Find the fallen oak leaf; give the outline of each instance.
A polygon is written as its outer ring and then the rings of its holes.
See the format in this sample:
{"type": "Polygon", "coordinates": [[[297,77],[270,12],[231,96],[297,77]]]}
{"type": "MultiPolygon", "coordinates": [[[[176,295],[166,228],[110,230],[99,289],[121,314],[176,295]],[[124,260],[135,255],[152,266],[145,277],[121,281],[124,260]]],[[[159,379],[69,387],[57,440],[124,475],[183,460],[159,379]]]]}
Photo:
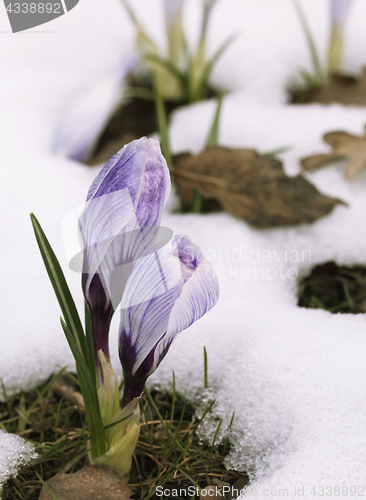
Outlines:
{"type": "Polygon", "coordinates": [[[327,165],[332,162],[343,159],[347,160],[345,168],[345,177],[351,179],[357,176],[362,170],[366,168],[366,137],[358,136],[342,131],[328,132],[323,136],[323,140],[331,146],[333,151],[327,154],[318,154],[305,157],[300,160],[301,164],[303,170],[312,170],[327,165]]]}
{"type": "Polygon", "coordinates": [[[178,191],[184,204],[188,204],[192,198],[193,189],[197,190],[205,196],[216,199],[226,211],[232,215],[246,220],[254,227],[263,228],[293,225],[312,222],[321,217],[328,214],[336,205],[344,202],[323,195],[301,175],[294,177],[285,176],[281,162],[268,156],[261,156],[255,150],[247,149],[235,149],[213,146],[196,156],[185,153],[174,157],[174,167],[171,171],[175,178],[178,191]]]}

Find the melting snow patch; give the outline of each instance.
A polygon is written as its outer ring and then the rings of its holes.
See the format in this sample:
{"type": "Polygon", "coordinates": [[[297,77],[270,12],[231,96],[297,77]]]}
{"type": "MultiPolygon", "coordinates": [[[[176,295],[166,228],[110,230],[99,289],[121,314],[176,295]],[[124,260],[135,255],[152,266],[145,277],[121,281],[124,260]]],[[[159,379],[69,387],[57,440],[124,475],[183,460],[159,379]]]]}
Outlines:
{"type": "Polygon", "coordinates": [[[0,494],[1,492],[1,486],[12,477],[16,476],[20,468],[24,466],[33,459],[37,458],[37,454],[33,445],[27,442],[19,436],[13,434],[9,434],[0,430],[0,494]]]}

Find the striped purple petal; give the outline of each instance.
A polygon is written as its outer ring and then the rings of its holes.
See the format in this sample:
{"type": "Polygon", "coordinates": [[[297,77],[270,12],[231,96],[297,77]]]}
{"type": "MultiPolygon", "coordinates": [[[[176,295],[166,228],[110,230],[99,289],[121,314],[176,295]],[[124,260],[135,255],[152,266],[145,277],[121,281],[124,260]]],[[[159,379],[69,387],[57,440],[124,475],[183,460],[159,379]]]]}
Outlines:
{"type": "Polygon", "coordinates": [[[127,403],[142,392],[147,377],[153,373],[167,352],[176,335],[202,316],[217,303],[219,292],[218,282],[211,265],[203,256],[199,248],[186,236],[175,236],[171,243],[148,257],[141,260],[136,266],[127,283],[121,305],[120,341],[119,352],[124,373],[125,387],[123,405],[127,403]]]}
{"type": "Polygon", "coordinates": [[[345,22],[352,3],[352,0],[332,0],[331,7],[331,20],[332,24],[343,25],[344,25],[345,22]]]}
{"type": "Polygon", "coordinates": [[[79,218],[80,235],[83,241],[83,269],[82,288],[91,313],[92,325],[96,352],[100,349],[109,357],[108,348],[108,334],[110,320],[121,299],[126,282],[137,260],[149,254],[157,245],[158,231],[164,206],[170,190],[170,181],[168,168],[160,150],[159,142],[152,139],[142,138],[132,142],[120,150],[102,169],[89,189],[86,206],[79,218]]]}

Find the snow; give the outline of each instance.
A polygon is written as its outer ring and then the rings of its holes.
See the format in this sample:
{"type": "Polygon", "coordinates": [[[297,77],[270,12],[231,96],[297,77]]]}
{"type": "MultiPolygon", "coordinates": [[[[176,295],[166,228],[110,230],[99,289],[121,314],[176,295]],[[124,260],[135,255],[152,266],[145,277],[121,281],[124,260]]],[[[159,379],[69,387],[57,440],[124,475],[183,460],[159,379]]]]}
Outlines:
{"type": "Polygon", "coordinates": [[[17,474],[18,469],[23,466],[31,460],[36,458],[37,454],[34,450],[34,446],[18,436],[6,433],[0,429],[0,492],[1,494],[1,489],[8,479],[17,474]]]}
{"type": "MultiPolygon", "coordinates": [[[[216,401],[211,421],[206,423],[201,434],[212,438],[221,417],[224,432],[235,412],[232,430],[233,447],[226,465],[251,472],[252,481],[245,496],[299,498],[316,498],[323,491],[328,498],[337,498],[337,487],[347,487],[347,497],[355,485],[359,494],[366,481],[366,379],[364,375],[366,352],[365,315],[333,315],[325,311],[297,308],[297,278],[306,274],[315,264],[332,259],[341,264],[366,263],[366,172],[353,181],[344,180],[340,163],[306,175],[322,192],[345,200],[349,206],[338,206],[330,215],[313,224],[290,228],[258,230],[225,214],[195,215],[165,214],[163,224],[178,233],[187,233],[213,263],[220,279],[221,297],[215,309],[178,337],[157,372],[151,378],[151,384],[169,387],[174,368],[178,390],[189,397],[216,401]],[[203,345],[208,351],[210,392],[203,391],[203,345]]],[[[133,30],[118,0],[88,0],[49,24],[15,35],[11,34],[4,9],[0,9],[0,57],[3,77],[0,84],[0,114],[2,182],[0,189],[2,259],[0,373],[9,394],[33,387],[61,367],[74,365],[58,321],[60,311],[45,272],[30,225],[29,212],[35,212],[63,265],[68,270],[61,237],[62,217],[83,203],[89,185],[98,171],[51,153],[60,122],[80,97],[117,76],[133,51],[133,30]]],[[[222,0],[215,6],[208,49],[212,53],[234,30],[241,33],[215,68],[214,81],[234,91],[224,101],[219,141],[221,145],[254,148],[264,152],[290,145],[291,149],[280,155],[289,176],[299,173],[299,157],[329,150],[321,139],[324,132],[340,129],[361,135],[366,119],[364,108],[319,105],[287,106],[285,87],[299,67],[311,68],[307,49],[291,0],[222,0]]],[[[170,129],[174,152],[201,150],[214,112],[214,102],[205,102],[176,112],[170,129]]],[[[347,27],[345,69],[358,72],[364,62],[365,31],[366,3],[355,0],[347,27]]],[[[307,0],[303,4],[321,55],[324,59],[328,32],[329,1],[307,0]]],[[[161,7],[158,0],[135,0],[134,5],[150,32],[161,41],[161,7]]],[[[16,437],[0,434],[0,479],[7,480],[9,467],[21,456],[11,444],[16,437]]],[[[197,37],[199,18],[196,0],[187,0],[185,19],[191,44],[197,37]]],[[[79,274],[66,270],[66,276],[80,309],[82,305],[79,274]]],[[[118,318],[114,318],[111,342],[112,364],[120,374],[116,345],[118,318]]],[[[33,454],[29,448],[23,463],[33,454]]]]}

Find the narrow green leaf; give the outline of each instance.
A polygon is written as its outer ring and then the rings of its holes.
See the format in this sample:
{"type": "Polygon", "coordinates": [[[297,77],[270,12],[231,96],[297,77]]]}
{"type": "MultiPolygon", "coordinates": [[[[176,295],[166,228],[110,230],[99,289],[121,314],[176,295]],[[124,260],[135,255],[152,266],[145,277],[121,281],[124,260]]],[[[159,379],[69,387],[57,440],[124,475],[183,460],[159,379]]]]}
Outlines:
{"type": "Polygon", "coordinates": [[[37,471],[36,474],[39,480],[42,484],[44,488],[45,488],[52,498],[54,500],[59,500],[58,498],[52,491],[40,475],[39,475],[37,471]]]}
{"type": "MultiPolygon", "coordinates": [[[[152,406],[156,413],[160,421],[168,435],[173,441],[174,437],[171,432],[169,427],[168,426],[166,421],[162,416],[153,399],[149,391],[146,386],[145,386],[144,390],[147,398],[151,406],[152,406]]],[[[181,445],[177,441],[177,448],[182,449],[181,445]]]]}
{"type": "Polygon", "coordinates": [[[222,55],[238,36],[235,32],[227,38],[214,54],[209,60],[206,64],[206,65],[203,77],[202,84],[203,86],[207,86],[208,81],[215,66],[218,61],[222,55]]]}
{"type": "Polygon", "coordinates": [[[131,99],[135,98],[148,100],[153,102],[154,98],[154,93],[152,90],[143,88],[135,87],[131,88],[131,87],[124,89],[123,96],[124,98],[131,99]]]}
{"type": "Polygon", "coordinates": [[[216,145],[218,141],[219,130],[219,126],[221,114],[222,105],[224,94],[223,92],[219,92],[218,96],[217,97],[217,102],[216,109],[210,130],[206,140],[205,145],[206,148],[212,146],[216,145]]]}
{"type": "Polygon", "coordinates": [[[298,0],[294,0],[294,6],[297,13],[303,30],[306,38],[310,53],[313,67],[314,74],[316,78],[318,84],[325,81],[325,77],[322,66],[311,31],[304,12],[300,3],[298,0]]]}
{"type": "Polygon", "coordinates": [[[93,456],[98,457],[106,452],[105,432],[100,411],[96,382],[90,372],[83,356],[74,338],[65,322],[61,319],[61,324],[68,342],[76,363],[78,378],[82,394],[83,394],[89,430],[93,456]]]}
{"type": "Polygon", "coordinates": [[[176,394],[175,373],[173,369],[173,378],[172,397],[172,404],[171,408],[170,425],[170,430],[172,430],[172,426],[173,424],[175,407],[176,395],[176,394]]]}
{"type": "Polygon", "coordinates": [[[201,424],[207,414],[211,409],[216,401],[217,400],[213,400],[206,408],[202,416],[199,420],[197,424],[197,427],[201,424]]]}
{"type": "Polygon", "coordinates": [[[121,0],[122,3],[124,7],[132,22],[135,26],[139,26],[139,24],[136,16],[131,6],[127,0],[121,0]]]}
{"type": "Polygon", "coordinates": [[[210,460],[212,457],[213,451],[217,436],[223,421],[222,417],[219,422],[218,426],[215,432],[211,448],[210,453],[210,460]]]}
{"type": "Polygon", "coordinates": [[[158,124],[158,128],[161,142],[162,152],[167,162],[168,166],[172,166],[172,159],[170,147],[169,131],[168,127],[166,114],[164,102],[159,90],[155,84],[155,104],[158,124]]]}
{"type": "Polygon", "coordinates": [[[191,209],[193,213],[200,214],[202,211],[203,196],[197,189],[193,189],[191,205],[191,209]]]}
{"type": "Polygon", "coordinates": [[[157,64],[162,67],[166,70],[175,78],[182,88],[185,93],[187,84],[186,76],[173,64],[167,58],[163,58],[158,55],[152,53],[144,55],[144,59],[150,62],[157,64]]]}
{"type": "Polygon", "coordinates": [[[208,361],[206,347],[204,347],[204,388],[207,389],[208,387],[208,361]]]}
{"type": "Polygon", "coordinates": [[[292,149],[292,146],[290,145],[286,146],[285,146],[272,150],[262,153],[262,156],[266,156],[275,157],[278,155],[288,151],[292,149]]]}
{"type": "Polygon", "coordinates": [[[66,371],[66,367],[63,367],[61,370],[52,376],[49,382],[43,387],[42,391],[39,392],[36,399],[33,403],[28,410],[26,414],[27,418],[31,414],[33,410],[38,404],[38,403],[43,397],[52,385],[57,379],[59,377],[66,371]]]}
{"type": "Polygon", "coordinates": [[[64,275],[60,265],[51,247],[47,238],[34,214],[30,215],[38,246],[49,277],[57,298],[67,325],[74,336],[82,352],[85,352],[85,339],[82,324],[64,275]]]}

